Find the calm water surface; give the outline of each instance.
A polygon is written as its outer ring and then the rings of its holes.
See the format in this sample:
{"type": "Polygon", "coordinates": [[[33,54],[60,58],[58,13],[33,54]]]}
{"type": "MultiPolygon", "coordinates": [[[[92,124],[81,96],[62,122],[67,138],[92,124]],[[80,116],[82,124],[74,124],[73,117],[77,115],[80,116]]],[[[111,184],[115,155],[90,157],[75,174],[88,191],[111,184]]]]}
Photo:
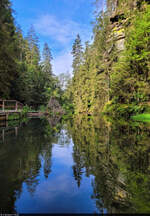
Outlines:
{"type": "Polygon", "coordinates": [[[150,213],[150,130],[150,126],[145,124],[121,124],[115,123],[109,124],[102,119],[96,118],[95,119],[79,117],[63,124],[60,123],[56,125],[50,120],[31,119],[26,123],[18,125],[0,128],[0,213],[96,213],[150,213]]]}

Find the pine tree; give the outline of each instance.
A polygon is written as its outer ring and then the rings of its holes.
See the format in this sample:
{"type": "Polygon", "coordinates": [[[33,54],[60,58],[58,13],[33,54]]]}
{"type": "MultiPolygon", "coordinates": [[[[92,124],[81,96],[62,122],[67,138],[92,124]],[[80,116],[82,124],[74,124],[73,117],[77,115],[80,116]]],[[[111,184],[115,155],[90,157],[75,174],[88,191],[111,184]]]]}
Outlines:
{"type": "Polygon", "coordinates": [[[51,62],[53,58],[51,52],[51,51],[47,43],[44,44],[43,53],[43,60],[42,64],[43,70],[48,76],[52,76],[52,66],[51,62]]]}
{"type": "Polygon", "coordinates": [[[72,66],[73,68],[73,72],[74,74],[78,71],[79,67],[81,64],[82,63],[83,49],[81,42],[80,35],[78,34],[75,40],[73,45],[71,54],[73,55],[73,62],[72,66]]]}
{"type": "Polygon", "coordinates": [[[27,59],[27,63],[29,63],[29,64],[37,66],[39,63],[40,59],[39,44],[39,40],[37,36],[33,26],[31,26],[29,30],[26,38],[27,40],[27,45],[28,45],[27,49],[27,53],[26,55],[27,59]]]}
{"type": "Polygon", "coordinates": [[[17,40],[16,35],[16,29],[14,23],[14,19],[12,15],[12,11],[10,1],[8,0],[1,0],[0,5],[0,97],[7,98],[11,97],[10,96],[13,85],[12,82],[18,75],[18,70],[16,61],[17,55],[17,51],[16,53],[17,48],[16,41],[17,40]]]}

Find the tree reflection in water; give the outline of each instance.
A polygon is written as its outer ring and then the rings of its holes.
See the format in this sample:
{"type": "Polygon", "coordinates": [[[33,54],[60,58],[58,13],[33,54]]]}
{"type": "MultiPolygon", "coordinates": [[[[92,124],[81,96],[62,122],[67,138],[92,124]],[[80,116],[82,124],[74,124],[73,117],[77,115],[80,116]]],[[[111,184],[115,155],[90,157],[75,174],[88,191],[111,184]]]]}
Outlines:
{"type": "Polygon", "coordinates": [[[57,127],[57,131],[52,129],[47,121],[44,120],[42,121],[38,119],[30,120],[27,125],[23,125],[19,128],[18,137],[13,136],[5,135],[5,141],[0,143],[0,194],[1,199],[0,200],[1,213],[15,213],[15,201],[20,195],[22,191],[22,183],[25,182],[27,186],[28,191],[33,195],[39,182],[38,178],[41,166],[41,157],[43,158],[44,164],[44,174],[46,178],[47,178],[51,171],[51,165],[52,143],[57,141],[57,134],[59,133],[59,129],[57,127]]]}
{"type": "Polygon", "coordinates": [[[74,161],[73,172],[78,185],[80,186],[82,178],[83,168],[85,168],[86,176],[94,175],[94,181],[92,182],[93,190],[93,194],[91,198],[95,200],[98,208],[100,212],[104,212],[106,208],[108,213],[146,213],[150,212],[150,147],[149,143],[150,133],[150,125],[140,123],[140,124],[134,122],[130,123],[122,122],[114,122],[108,123],[102,118],[84,116],[78,116],[70,123],[68,123],[68,129],[73,138],[74,146],[74,151],[73,155],[74,161]]]}
{"type": "MultiPolygon", "coordinates": [[[[76,181],[78,188],[70,187],[72,191],[75,191],[76,197],[80,190],[82,182],[86,177],[93,176],[91,185],[93,191],[90,200],[94,200],[99,212],[118,213],[150,213],[150,147],[149,143],[150,133],[150,125],[146,124],[131,122],[109,122],[100,117],[82,116],[77,116],[73,119],[66,122],[62,129],[62,124],[56,119],[47,121],[37,119],[29,121],[27,125],[23,125],[19,128],[17,137],[13,135],[5,137],[5,141],[0,141],[0,203],[1,213],[15,213],[15,203],[23,190],[23,183],[25,183],[29,192],[34,196],[36,188],[39,183],[40,174],[42,168],[46,180],[51,172],[52,148],[53,143],[59,143],[59,151],[66,146],[71,146],[71,137],[74,144],[71,152],[74,163],[70,165],[75,182],[76,181]]],[[[59,164],[58,172],[63,176],[61,164],[59,164]]],[[[67,176],[70,174],[65,174],[67,179],[72,181],[72,176],[67,176]]],[[[70,204],[76,201],[82,197],[77,197],[74,201],[70,200],[70,204]]],[[[66,193],[64,192],[55,190],[62,195],[66,193]]],[[[57,199],[53,201],[57,205],[57,199]]]]}

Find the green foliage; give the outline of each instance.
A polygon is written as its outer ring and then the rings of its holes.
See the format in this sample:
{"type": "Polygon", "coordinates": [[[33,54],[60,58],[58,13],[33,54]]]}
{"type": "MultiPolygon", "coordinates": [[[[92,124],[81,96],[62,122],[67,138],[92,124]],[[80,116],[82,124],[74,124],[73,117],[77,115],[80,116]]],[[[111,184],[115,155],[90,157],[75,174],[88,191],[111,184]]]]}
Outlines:
{"type": "Polygon", "coordinates": [[[39,64],[40,58],[39,45],[39,41],[33,26],[31,26],[29,30],[26,38],[27,44],[28,45],[27,48],[27,54],[26,56],[27,62],[29,65],[33,65],[37,66],[39,64]]]}
{"type": "Polygon", "coordinates": [[[8,121],[16,120],[20,119],[20,114],[18,113],[12,113],[14,114],[9,114],[8,117],[8,121]]]}
{"type": "Polygon", "coordinates": [[[61,92],[58,79],[53,75],[51,62],[52,58],[51,52],[49,47],[47,43],[44,44],[43,55],[42,61],[40,61],[41,57],[40,58],[39,40],[37,36],[33,26],[29,30],[25,39],[20,28],[15,26],[10,1],[8,0],[3,0],[0,4],[0,62],[0,97],[6,99],[15,99],[29,106],[32,106],[33,109],[38,109],[38,107],[42,105],[46,105],[51,97],[54,96],[60,99],[61,95],[60,91],[61,92]]]}
{"type": "Polygon", "coordinates": [[[24,106],[21,112],[22,117],[23,116],[26,116],[29,111],[31,111],[31,108],[30,107],[26,105],[27,106],[24,106]]]}
{"type": "Polygon", "coordinates": [[[150,32],[150,6],[147,5],[144,11],[140,13],[137,14],[130,30],[129,30],[127,42],[126,48],[127,46],[127,51],[128,61],[130,61],[132,63],[133,69],[134,72],[142,76],[142,77],[145,81],[149,81],[149,72],[150,50],[150,46],[149,48],[150,42],[150,36],[149,38],[150,32]]]}
{"type": "Polygon", "coordinates": [[[149,122],[150,122],[150,114],[146,114],[142,113],[144,114],[134,115],[136,116],[131,116],[131,120],[132,119],[136,121],[149,122]]]}
{"type": "Polygon", "coordinates": [[[109,30],[108,27],[108,18],[106,13],[102,12],[98,12],[96,18],[93,31],[94,35],[94,41],[92,45],[87,41],[85,44],[85,49],[82,55],[82,59],[83,59],[80,63],[80,67],[78,67],[76,71],[72,80],[72,98],[75,111],[76,114],[81,113],[99,113],[102,111],[103,107],[107,101],[109,96],[108,88],[109,84],[109,78],[107,65],[103,64],[104,56],[108,47],[110,46],[110,43],[107,43],[106,38],[109,30]]]}
{"type": "Polygon", "coordinates": [[[147,109],[150,98],[149,83],[150,85],[149,74],[150,68],[149,64],[150,60],[150,36],[149,38],[150,30],[150,6],[146,5],[145,4],[145,8],[141,11],[134,11],[134,17],[130,26],[126,27],[126,43],[125,41],[126,48],[116,63],[114,62],[112,66],[112,71],[110,75],[111,80],[110,93],[111,103],[106,107],[105,111],[111,114],[118,116],[129,116],[134,114],[143,112],[147,109]]]}
{"type": "Polygon", "coordinates": [[[47,77],[47,79],[51,79],[50,78],[52,75],[52,67],[51,62],[53,58],[51,52],[51,51],[47,43],[44,44],[43,53],[43,57],[42,68],[43,66],[42,71],[43,69],[44,73],[46,73],[47,77]]]}
{"type": "Polygon", "coordinates": [[[12,15],[12,11],[10,1],[8,0],[2,0],[0,4],[0,97],[5,98],[9,98],[9,97],[11,93],[11,89],[13,86],[13,80],[15,80],[18,75],[18,70],[17,63],[16,61],[18,52],[17,41],[16,28],[14,24],[14,19],[12,15]]]}
{"type": "MultiPolygon", "coordinates": [[[[29,30],[26,38],[23,37],[21,29],[15,26],[11,6],[9,0],[2,0],[0,7],[0,77],[0,97],[5,99],[9,98],[18,100],[34,109],[38,109],[41,105],[46,106],[50,98],[56,98],[66,112],[75,113],[86,113],[90,114],[104,112],[109,114],[115,117],[122,116],[130,117],[131,115],[149,110],[150,90],[150,5],[143,0],[136,1],[114,0],[106,0],[106,11],[97,8],[95,20],[93,23],[93,43],[86,42],[84,50],[79,33],[73,44],[72,49],[73,61],[72,65],[73,69],[73,78],[67,79],[63,73],[58,77],[53,76],[52,66],[51,62],[52,58],[51,50],[46,42],[44,45],[42,60],[40,56],[39,40],[32,25],[29,30]]],[[[97,0],[97,5],[102,2],[97,0]]]]}
{"type": "Polygon", "coordinates": [[[46,111],[47,107],[43,105],[42,104],[39,108],[39,111],[44,112],[46,111]]]}
{"type": "Polygon", "coordinates": [[[78,34],[76,38],[72,47],[72,52],[71,52],[73,56],[73,63],[72,65],[73,69],[73,73],[76,73],[78,70],[82,62],[82,52],[83,48],[81,42],[80,35],[78,34]]]}
{"type": "MultiPolygon", "coordinates": [[[[86,41],[84,53],[82,55],[82,61],[80,61],[80,65],[77,69],[72,80],[72,97],[75,113],[97,113],[104,112],[117,118],[123,116],[128,118],[134,114],[143,112],[149,109],[150,92],[149,88],[150,82],[150,37],[150,6],[145,3],[138,4],[136,1],[125,1],[123,0],[115,1],[107,0],[107,9],[105,12],[98,9],[97,8],[93,31],[93,42],[91,45],[86,41]]],[[[97,5],[101,2],[97,1],[97,5]]],[[[74,50],[75,43],[74,42],[73,48],[74,50]]]]}

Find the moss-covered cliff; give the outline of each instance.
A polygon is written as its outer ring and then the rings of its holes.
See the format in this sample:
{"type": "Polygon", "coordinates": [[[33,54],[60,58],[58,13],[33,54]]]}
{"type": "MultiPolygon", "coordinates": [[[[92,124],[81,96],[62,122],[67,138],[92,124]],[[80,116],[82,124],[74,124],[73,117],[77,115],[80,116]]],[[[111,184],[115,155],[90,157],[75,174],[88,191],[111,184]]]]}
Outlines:
{"type": "Polygon", "coordinates": [[[98,113],[104,111],[105,113],[113,115],[114,117],[123,116],[129,117],[132,113],[137,113],[149,110],[150,91],[149,90],[150,78],[149,80],[150,64],[150,8],[149,1],[135,0],[117,0],[115,1],[107,0],[107,11],[97,11],[97,15],[94,23],[93,34],[94,39],[92,44],[86,43],[86,47],[83,56],[82,61],[78,64],[78,68],[72,68],[76,71],[74,74],[72,85],[73,100],[76,113],[98,113]]]}

